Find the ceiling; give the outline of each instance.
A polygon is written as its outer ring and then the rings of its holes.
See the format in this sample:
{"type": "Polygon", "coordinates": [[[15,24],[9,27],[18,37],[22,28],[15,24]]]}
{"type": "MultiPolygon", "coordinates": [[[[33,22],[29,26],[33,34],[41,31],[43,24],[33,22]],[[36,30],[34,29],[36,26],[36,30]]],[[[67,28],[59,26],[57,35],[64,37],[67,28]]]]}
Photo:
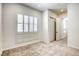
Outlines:
{"type": "Polygon", "coordinates": [[[49,9],[58,14],[62,13],[67,11],[67,5],[69,4],[65,3],[23,3],[26,5],[35,9],[40,10],[38,11],[43,11],[47,9],[49,9]],[[61,11],[62,10],[64,11],[61,11]]]}
{"type": "Polygon", "coordinates": [[[51,11],[52,11],[58,15],[60,15],[64,13],[67,13],[67,9],[51,9],[51,11]],[[63,10],[63,11],[62,12],[62,10],[63,10]]]}
{"type": "Polygon", "coordinates": [[[38,10],[43,11],[46,9],[63,9],[67,8],[67,3],[23,3],[28,6],[29,6],[38,10]]]}

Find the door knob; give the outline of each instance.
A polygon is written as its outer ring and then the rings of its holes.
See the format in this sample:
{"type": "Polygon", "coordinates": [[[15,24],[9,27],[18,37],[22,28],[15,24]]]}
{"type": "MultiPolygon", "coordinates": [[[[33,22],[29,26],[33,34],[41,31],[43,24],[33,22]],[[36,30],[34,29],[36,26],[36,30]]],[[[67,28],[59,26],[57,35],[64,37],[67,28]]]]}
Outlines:
{"type": "Polygon", "coordinates": [[[58,33],[57,31],[56,33],[58,33]]]}

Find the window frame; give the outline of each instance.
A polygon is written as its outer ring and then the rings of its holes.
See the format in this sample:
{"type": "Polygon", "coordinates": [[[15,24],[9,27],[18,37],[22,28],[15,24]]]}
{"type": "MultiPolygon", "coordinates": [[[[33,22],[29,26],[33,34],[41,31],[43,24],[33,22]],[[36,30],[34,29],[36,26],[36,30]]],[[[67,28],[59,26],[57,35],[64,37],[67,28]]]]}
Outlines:
{"type": "MultiPolygon", "coordinates": [[[[23,18],[24,18],[24,16],[28,16],[28,22],[26,23],[24,23],[24,19],[23,19],[23,25],[27,24],[28,26],[28,31],[26,32],[29,32],[29,16],[27,15],[23,15],[23,18]]],[[[24,29],[23,28],[23,32],[25,32],[25,29],[24,29]]],[[[24,27],[25,28],[25,25],[24,27]]]]}
{"type": "MultiPolygon", "coordinates": [[[[16,23],[17,23],[17,31],[18,33],[22,33],[23,32],[23,27],[22,27],[22,32],[18,32],[18,24],[23,24],[23,23],[18,23],[18,15],[22,15],[23,16],[23,14],[17,14],[17,22],[16,23]]],[[[22,25],[23,26],[23,25],[22,25]]]]}
{"type": "Polygon", "coordinates": [[[18,15],[17,13],[17,32],[19,33],[28,33],[28,32],[31,33],[33,32],[33,33],[38,32],[38,17],[36,17],[36,16],[31,16],[24,14],[19,14],[21,15],[23,16],[23,24],[22,22],[23,26],[23,30],[22,32],[18,32],[18,23],[19,25],[18,21],[18,17],[19,13],[18,15]],[[24,23],[24,16],[28,16],[28,24],[27,22],[28,27],[28,31],[26,32],[25,32],[24,27],[25,29],[24,25],[27,23],[24,23]],[[33,31],[31,32],[30,29],[30,17],[33,17],[33,24],[32,23],[33,27],[33,31]],[[34,23],[35,20],[34,19],[35,17],[37,18],[37,24],[35,24],[34,23]],[[36,25],[37,27],[37,31],[34,31],[34,26],[36,25]]]}
{"type": "Polygon", "coordinates": [[[37,23],[36,24],[34,23],[35,19],[33,22],[33,28],[33,32],[37,32],[38,32],[38,23],[38,18],[37,17],[33,17],[37,19],[37,23]],[[34,26],[35,27],[36,25],[37,27],[36,26],[37,29],[36,31],[35,30],[34,26]]]}
{"type": "Polygon", "coordinates": [[[29,32],[33,32],[34,32],[34,25],[33,25],[34,23],[34,16],[29,16],[29,32]],[[30,23],[30,17],[33,17],[33,23],[30,23]],[[31,31],[30,30],[30,25],[32,25],[33,27],[33,30],[31,31]]]}

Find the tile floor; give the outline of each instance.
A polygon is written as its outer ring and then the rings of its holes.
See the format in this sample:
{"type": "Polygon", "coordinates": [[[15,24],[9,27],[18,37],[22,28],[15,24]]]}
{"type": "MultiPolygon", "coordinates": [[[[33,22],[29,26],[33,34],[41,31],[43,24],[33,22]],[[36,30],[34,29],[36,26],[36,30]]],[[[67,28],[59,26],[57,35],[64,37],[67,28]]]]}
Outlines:
{"type": "Polygon", "coordinates": [[[3,56],[79,56],[79,50],[77,49],[67,47],[67,43],[65,39],[63,39],[59,41],[54,41],[48,44],[43,43],[41,42],[30,45],[17,48],[9,50],[4,51],[2,55],[3,56]]]}

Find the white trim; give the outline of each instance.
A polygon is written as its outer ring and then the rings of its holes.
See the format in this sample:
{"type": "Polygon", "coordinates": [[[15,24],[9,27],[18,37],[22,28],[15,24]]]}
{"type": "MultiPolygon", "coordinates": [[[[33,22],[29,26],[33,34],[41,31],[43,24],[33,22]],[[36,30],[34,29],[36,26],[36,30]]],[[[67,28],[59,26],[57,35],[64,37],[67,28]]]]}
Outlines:
{"type": "Polygon", "coordinates": [[[0,57],[2,53],[2,52],[1,50],[0,53],[0,57]]]}
{"type": "Polygon", "coordinates": [[[0,51],[0,57],[2,53],[3,52],[2,47],[0,51]]]}
{"type": "Polygon", "coordinates": [[[79,50],[79,47],[75,45],[72,45],[68,44],[68,47],[72,48],[77,49],[79,50]]]}
{"type": "Polygon", "coordinates": [[[25,43],[17,44],[14,46],[9,48],[3,49],[3,51],[6,50],[15,48],[23,46],[26,46],[30,44],[36,43],[42,41],[40,40],[36,40],[28,42],[25,43]]]}

